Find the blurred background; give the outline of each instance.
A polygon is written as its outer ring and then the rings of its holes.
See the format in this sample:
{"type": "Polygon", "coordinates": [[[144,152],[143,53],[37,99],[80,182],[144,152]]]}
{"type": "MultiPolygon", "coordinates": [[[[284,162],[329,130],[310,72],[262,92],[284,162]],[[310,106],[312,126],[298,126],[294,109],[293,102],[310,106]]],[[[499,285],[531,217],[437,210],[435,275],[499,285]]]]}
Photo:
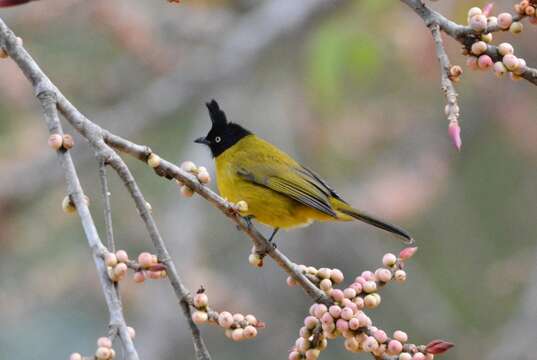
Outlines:
{"type": "MultiPolygon", "coordinates": [[[[409,229],[421,250],[408,265],[408,281],[403,285],[391,285],[382,291],[383,304],[370,315],[385,330],[405,329],[416,344],[439,338],[457,343],[444,359],[530,359],[535,339],[534,324],[537,320],[536,229],[537,195],[537,133],[535,88],[524,81],[497,80],[492,73],[466,71],[459,86],[463,143],[460,154],[449,143],[438,67],[430,34],[415,14],[399,1],[287,0],[195,0],[174,6],[165,2],[46,0],[0,11],[0,16],[24,41],[24,45],[65,95],[85,114],[100,125],[151,148],[176,163],[188,159],[214,170],[208,149],[192,142],[211,126],[203,102],[215,97],[231,118],[279,146],[322,175],[351,203],[409,229]]],[[[66,184],[54,155],[46,145],[48,135],[31,88],[13,62],[3,60],[0,66],[0,359],[66,359],[71,352],[94,353],[96,339],[107,332],[107,312],[88,247],[77,216],[67,216],[60,210],[66,184]]],[[[246,262],[252,243],[205,200],[181,198],[176,184],[157,177],[142,163],[126,158],[144,192],[185,283],[193,290],[205,285],[213,308],[255,314],[268,325],[254,341],[234,344],[217,327],[205,326],[201,329],[214,359],[286,359],[310,302],[300,289],[286,287],[284,273],[270,261],[259,271],[246,262]]],[[[398,252],[402,245],[385,234],[360,223],[320,224],[278,235],[278,247],[298,264],[341,268],[349,280],[365,269],[376,269],[384,252],[398,252]]],[[[137,330],[137,345],[143,359],[194,359],[192,343],[168,281],[151,281],[136,286],[130,278],[120,284],[127,322],[137,330]]],[[[117,243],[131,255],[153,248],[127,193],[115,176],[111,176],[113,215],[117,243]]],[[[104,231],[97,163],[86,142],[77,136],[74,158],[102,237],[104,231]]],[[[514,40],[510,34],[495,35],[496,43],[508,39],[529,64],[537,65],[536,29],[528,25],[514,40]]],[[[442,1],[432,5],[457,22],[465,22],[467,9],[486,2],[442,1]]],[[[369,358],[362,354],[347,353],[338,338],[321,357],[329,359],[369,358]]],[[[453,64],[465,64],[458,45],[451,39],[445,41],[453,64]]],[[[496,1],[496,11],[512,10],[512,1],[496,1]]]]}

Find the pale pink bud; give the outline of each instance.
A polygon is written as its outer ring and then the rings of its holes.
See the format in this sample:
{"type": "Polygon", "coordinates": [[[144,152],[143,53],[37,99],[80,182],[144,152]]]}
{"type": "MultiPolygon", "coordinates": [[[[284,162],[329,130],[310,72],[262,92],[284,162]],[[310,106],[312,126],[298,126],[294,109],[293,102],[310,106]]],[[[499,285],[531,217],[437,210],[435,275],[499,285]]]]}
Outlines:
{"type": "Polygon", "coordinates": [[[322,279],[329,279],[331,276],[331,270],[327,268],[320,268],[317,273],[317,276],[322,279]]]}
{"type": "Polygon", "coordinates": [[[128,268],[126,264],[124,263],[118,263],[113,269],[115,277],[119,280],[120,280],[127,274],[128,270],[128,268]]]}
{"type": "Polygon", "coordinates": [[[400,251],[399,256],[399,258],[403,261],[407,260],[413,257],[413,255],[417,252],[418,248],[419,247],[407,247],[400,251]]]}
{"type": "Polygon", "coordinates": [[[339,284],[344,281],[344,276],[342,272],[338,269],[332,269],[331,272],[330,278],[335,284],[339,284]]]}
{"type": "Polygon", "coordinates": [[[145,276],[143,272],[141,271],[136,271],[133,276],[133,280],[137,283],[143,283],[145,280],[145,276]]]}
{"type": "MultiPolygon", "coordinates": [[[[63,141],[63,137],[59,134],[53,134],[49,136],[48,141],[48,145],[54,150],[58,150],[62,147],[63,141]]],[[[1,52],[1,48],[0,50],[1,52]]]]}
{"type": "Polygon", "coordinates": [[[311,336],[311,331],[309,330],[304,326],[300,328],[299,333],[300,337],[307,339],[308,338],[311,336]]]}
{"type": "Polygon", "coordinates": [[[111,354],[111,352],[109,348],[104,347],[100,347],[96,350],[95,357],[99,360],[105,360],[110,358],[111,354]]]}
{"type": "Polygon", "coordinates": [[[341,314],[341,318],[348,321],[349,320],[353,317],[354,313],[353,309],[350,308],[350,307],[346,307],[342,309],[341,314]]]}
{"type": "Polygon", "coordinates": [[[218,319],[218,324],[222,327],[227,329],[231,327],[233,324],[233,315],[230,313],[226,311],[223,311],[225,312],[220,313],[218,319]]]}
{"type": "Polygon", "coordinates": [[[194,194],[194,190],[193,190],[187,186],[186,185],[182,185],[180,188],[180,193],[183,197],[187,197],[188,198],[193,196],[194,194]]]}
{"type": "Polygon", "coordinates": [[[347,333],[349,329],[349,322],[343,319],[338,319],[336,322],[336,329],[340,331],[342,334],[347,333]]]}
{"type": "Polygon", "coordinates": [[[328,324],[326,325],[332,324],[334,323],[334,319],[330,313],[328,312],[327,312],[323,314],[321,318],[321,322],[324,324],[328,324]]]}
{"type": "Polygon", "coordinates": [[[390,267],[394,266],[395,265],[397,261],[397,257],[394,254],[390,253],[386,253],[383,257],[382,261],[385,266],[390,267]]]}
{"type": "Polygon", "coordinates": [[[399,355],[399,360],[412,360],[412,355],[408,353],[404,352],[399,355]]]}
{"type": "Polygon", "coordinates": [[[288,357],[288,360],[300,360],[301,358],[301,357],[300,353],[294,350],[295,351],[291,351],[288,357]]]}
{"type": "Polygon", "coordinates": [[[461,130],[457,120],[454,121],[450,121],[450,123],[448,127],[448,130],[449,136],[453,144],[457,150],[460,150],[462,146],[461,134],[461,130]]]}
{"type": "Polygon", "coordinates": [[[371,320],[365,313],[361,312],[355,317],[358,319],[360,323],[360,327],[370,326],[371,324],[371,320]]]}
{"type": "Polygon", "coordinates": [[[247,314],[245,317],[245,321],[250,325],[256,326],[258,323],[258,321],[255,316],[251,314],[247,314]]]}
{"type": "Polygon", "coordinates": [[[358,309],[363,309],[364,307],[364,302],[363,298],[359,297],[357,297],[353,300],[356,305],[358,309]]]}
{"type": "Polygon", "coordinates": [[[195,311],[194,313],[193,311],[192,318],[193,322],[197,324],[202,324],[207,322],[208,320],[208,315],[206,312],[202,311],[195,311]]]}
{"type": "Polygon", "coordinates": [[[489,16],[487,19],[487,28],[496,27],[498,24],[498,18],[494,16],[489,16]]]}
{"type": "Polygon", "coordinates": [[[369,281],[374,279],[374,275],[371,271],[367,270],[365,271],[363,271],[361,275],[366,281],[369,281]]]}
{"type": "Polygon", "coordinates": [[[386,283],[390,281],[392,277],[392,274],[390,270],[386,269],[378,269],[375,275],[378,280],[382,282],[386,283]]]}
{"type": "Polygon", "coordinates": [[[112,341],[107,337],[99,337],[97,341],[97,346],[99,347],[112,348],[112,341]]]}
{"type": "Polygon", "coordinates": [[[468,56],[468,57],[466,61],[466,65],[472,70],[477,70],[478,68],[478,62],[477,64],[478,58],[474,56],[468,56]]]}
{"type": "Polygon", "coordinates": [[[341,316],[341,312],[342,310],[340,306],[336,305],[333,305],[329,307],[329,311],[330,315],[334,318],[338,318],[341,316]]]}
{"type": "Polygon", "coordinates": [[[467,15],[469,19],[472,17],[477,15],[481,15],[483,13],[481,9],[478,7],[474,7],[470,8],[467,15]]]}
{"type": "Polygon", "coordinates": [[[318,359],[320,354],[320,350],[318,349],[310,349],[306,351],[305,356],[306,360],[314,360],[318,359]]]}
{"type": "Polygon", "coordinates": [[[310,347],[310,342],[306,339],[302,338],[298,338],[296,342],[297,349],[302,352],[304,352],[308,350],[311,346],[310,347]]]}
{"type": "Polygon", "coordinates": [[[128,262],[129,259],[128,258],[127,252],[124,250],[118,250],[116,253],[117,260],[120,262],[128,262]]]}
{"type": "Polygon", "coordinates": [[[116,255],[113,253],[106,253],[104,259],[105,264],[110,267],[113,267],[117,265],[118,261],[116,255]]]}
{"type": "MultiPolygon", "coordinates": [[[[359,282],[355,282],[351,284],[350,287],[351,288],[355,290],[356,294],[358,294],[362,292],[362,284],[358,283],[359,282]]],[[[364,282],[365,284],[365,281],[364,282]]]]}
{"type": "Polygon", "coordinates": [[[335,323],[333,322],[329,324],[322,324],[322,328],[325,334],[331,333],[335,331],[336,327],[335,323]]]}
{"type": "Polygon", "coordinates": [[[323,304],[316,304],[316,306],[314,310],[314,316],[315,316],[320,319],[328,310],[327,306],[323,304]]]}
{"type": "Polygon", "coordinates": [[[350,337],[350,338],[345,339],[344,346],[347,351],[354,352],[358,351],[360,344],[354,337],[350,337]]]}
{"type": "Polygon", "coordinates": [[[240,341],[244,339],[244,330],[241,328],[237,328],[232,331],[232,340],[235,341],[240,341]]]}
{"type": "Polygon", "coordinates": [[[286,280],[287,285],[290,287],[294,287],[294,286],[298,285],[298,284],[295,279],[290,276],[288,276],[286,280]]]}
{"type": "Polygon", "coordinates": [[[514,49],[512,45],[509,43],[505,42],[498,45],[498,51],[499,53],[502,57],[509,54],[513,54],[514,53],[514,49]]]}
{"type": "Polygon", "coordinates": [[[475,55],[480,55],[486,52],[487,50],[487,46],[486,42],[482,41],[478,41],[474,43],[473,43],[471,47],[471,52],[475,55]]]}
{"type": "Polygon", "coordinates": [[[408,340],[408,335],[404,332],[400,330],[396,330],[393,334],[393,338],[398,341],[402,343],[406,343],[408,340]]]}
{"type": "Polygon", "coordinates": [[[233,320],[236,322],[241,322],[245,320],[245,318],[243,314],[239,313],[235,313],[233,316],[233,320]]]}
{"type": "Polygon", "coordinates": [[[348,307],[355,312],[358,310],[357,305],[351,300],[347,298],[345,298],[341,303],[342,306],[344,307],[348,307]]]}
{"type": "Polygon", "coordinates": [[[341,302],[344,298],[344,292],[339,289],[332,289],[330,292],[330,296],[337,302],[341,302]]]}
{"type": "Polygon", "coordinates": [[[502,13],[498,15],[498,24],[500,28],[505,30],[509,29],[513,21],[512,15],[509,13],[502,13]]]}
{"type": "Polygon", "coordinates": [[[371,281],[367,281],[363,286],[363,290],[367,293],[371,293],[376,291],[377,289],[377,285],[375,281],[369,280],[371,281]]]}
{"type": "Polygon", "coordinates": [[[139,265],[143,268],[149,268],[153,263],[153,259],[152,254],[151,254],[147,252],[141,252],[138,257],[138,261],[139,265]]]}
{"type": "Polygon", "coordinates": [[[482,15],[475,15],[470,18],[470,22],[469,24],[472,29],[477,32],[483,32],[487,27],[487,18],[486,16],[481,14],[482,15]]]}
{"type": "Polygon", "coordinates": [[[521,75],[525,72],[527,68],[527,64],[524,58],[518,58],[519,64],[517,68],[512,72],[517,75],[521,75]]]}
{"type": "Polygon", "coordinates": [[[418,352],[413,355],[412,360],[426,360],[426,358],[424,354],[420,352],[418,352]]]}
{"type": "Polygon", "coordinates": [[[130,339],[134,339],[136,336],[136,332],[134,328],[129,326],[127,328],[128,335],[130,339]]]}
{"type": "Polygon", "coordinates": [[[343,294],[345,298],[350,299],[355,298],[357,294],[356,295],[356,290],[351,287],[344,289],[343,294]]]}
{"type": "Polygon", "coordinates": [[[197,308],[203,308],[207,306],[208,304],[208,296],[204,293],[199,293],[195,295],[193,299],[194,306],[197,308]]]}
{"type": "Polygon", "coordinates": [[[83,360],[83,359],[80,353],[72,353],[70,356],[69,360],[83,360]]]}
{"type": "Polygon", "coordinates": [[[304,321],[304,323],[307,329],[313,329],[317,326],[318,322],[318,319],[313,316],[307,316],[304,321]]]}
{"type": "Polygon", "coordinates": [[[184,161],[181,165],[182,170],[186,171],[187,172],[196,172],[197,170],[197,168],[195,164],[191,161],[184,161]]]}
{"type": "Polygon", "coordinates": [[[392,340],[388,343],[387,350],[390,355],[395,355],[400,354],[403,348],[402,343],[396,340],[392,340]]]}
{"type": "Polygon", "coordinates": [[[366,352],[371,352],[375,351],[378,347],[379,345],[377,341],[374,337],[370,336],[368,336],[362,343],[362,349],[366,352]]]}
{"type": "Polygon", "coordinates": [[[254,326],[250,325],[249,325],[245,327],[244,330],[243,334],[245,339],[249,339],[253,338],[257,336],[257,330],[254,326]]]}
{"type": "Polygon", "coordinates": [[[489,68],[493,66],[493,62],[491,57],[488,55],[480,55],[478,59],[478,67],[483,70],[489,69],[489,68]]]}
{"type": "Polygon", "coordinates": [[[373,332],[373,336],[376,338],[379,343],[383,343],[387,341],[388,337],[384,330],[377,330],[373,332]]]}
{"type": "Polygon", "coordinates": [[[359,276],[355,278],[355,282],[363,286],[367,280],[363,277],[361,276],[359,276]]]}
{"type": "Polygon", "coordinates": [[[332,281],[328,279],[323,279],[319,284],[320,289],[326,292],[332,289],[332,281]]]}
{"type": "MultiPolygon", "coordinates": [[[[210,183],[211,179],[210,175],[206,169],[204,168],[206,170],[202,171],[200,170],[197,175],[198,180],[203,184],[206,184],[210,183]]],[[[201,167],[200,168],[201,170],[201,167]]]]}
{"type": "Polygon", "coordinates": [[[360,321],[355,317],[354,317],[349,320],[349,328],[352,330],[357,330],[360,326],[360,321]]]}

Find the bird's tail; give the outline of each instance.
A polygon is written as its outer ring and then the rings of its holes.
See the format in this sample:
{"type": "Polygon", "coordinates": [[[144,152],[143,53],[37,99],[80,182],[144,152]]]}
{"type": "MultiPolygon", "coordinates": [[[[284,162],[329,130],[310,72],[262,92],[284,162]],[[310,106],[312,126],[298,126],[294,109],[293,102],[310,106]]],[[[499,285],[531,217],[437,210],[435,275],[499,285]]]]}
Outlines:
{"type": "Polygon", "coordinates": [[[366,223],[394,234],[403,240],[406,244],[413,244],[414,240],[407,231],[395,225],[393,225],[377,218],[362,211],[355,209],[348,205],[344,203],[337,205],[337,211],[339,212],[366,223]]]}

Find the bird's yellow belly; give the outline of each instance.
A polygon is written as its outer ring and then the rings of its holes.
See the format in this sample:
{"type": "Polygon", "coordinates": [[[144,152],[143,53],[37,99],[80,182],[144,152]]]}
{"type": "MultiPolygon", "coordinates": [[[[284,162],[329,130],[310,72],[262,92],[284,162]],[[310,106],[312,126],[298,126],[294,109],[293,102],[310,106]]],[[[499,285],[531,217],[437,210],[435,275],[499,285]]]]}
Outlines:
{"type": "Polygon", "coordinates": [[[290,228],[304,226],[308,225],[315,220],[326,220],[333,219],[322,213],[309,207],[305,206],[294,200],[262,186],[251,183],[242,179],[237,176],[226,176],[226,172],[217,170],[217,185],[222,196],[232,202],[245,201],[248,205],[248,210],[243,214],[252,216],[259,222],[272,227],[285,228],[290,228]]]}

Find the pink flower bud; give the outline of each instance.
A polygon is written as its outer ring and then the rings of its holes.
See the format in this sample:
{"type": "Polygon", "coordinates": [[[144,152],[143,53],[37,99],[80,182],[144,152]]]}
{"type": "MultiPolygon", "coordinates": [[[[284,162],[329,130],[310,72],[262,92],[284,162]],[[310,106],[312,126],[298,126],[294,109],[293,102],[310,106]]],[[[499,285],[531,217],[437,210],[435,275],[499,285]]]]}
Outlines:
{"type": "Polygon", "coordinates": [[[371,352],[375,351],[378,347],[379,345],[377,341],[374,337],[370,336],[368,336],[362,343],[362,349],[366,352],[371,352]]]}
{"type": "Polygon", "coordinates": [[[424,354],[420,352],[418,352],[413,355],[412,360],[426,360],[426,358],[424,354]]]}
{"type": "Polygon", "coordinates": [[[100,337],[97,341],[97,346],[99,347],[112,348],[112,341],[107,337],[100,337]]]}
{"type": "Polygon", "coordinates": [[[194,306],[197,308],[203,308],[207,306],[208,304],[208,296],[204,293],[199,293],[195,295],[193,299],[194,306]]]}
{"type": "Polygon", "coordinates": [[[426,347],[426,352],[432,354],[436,355],[437,354],[443,354],[454,346],[454,344],[446,341],[440,340],[434,340],[427,344],[426,347]]]}
{"type": "Polygon", "coordinates": [[[367,280],[363,277],[361,276],[359,276],[355,278],[355,282],[363,286],[367,280]]]}
{"type": "Polygon", "coordinates": [[[482,41],[478,41],[474,43],[473,43],[471,47],[471,50],[472,54],[476,55],[480,55],[486,52],[487,50],[487,46],[486,42],[482,41]]]}
{"type": "Polygon", "coordinates": [[[327,306],[323,304],[316,304],[316,306],[314,309],[314,316],[320,319],[328,310],[327,306]]]}
{"type": "Polygon", "coordinates": [[[375,281],[369,280],[371,281],[367,281],[363,286],[363,290],[367,293],[371,293],[376,291],[377,289],[377,285],[375,281]]]}
{"type": "Polygon", "coordinates": [[[485,6],[483,9],[483,15],[487,16],[488,17],[491,13],[493,9],[494,5],[495,4],[491,2],[486,5],[485,6]]]}
{"type": "Polygon", "coordinates": [[[344,276],[342,272],[338,269],[333,269],[332,268],[330,277],[334,284],[339,284],[344,281],[344,276]]]}
{"type": "Polygon", "coordinates": [[[323,279],[320,283],[319,285],[320,289],[326,292],[332,289],[332,281],[328,279],[323,279]]]}
{"type": "Polygon", "coordinates": [[[341,312],[342,310],[340,306],[336,305],[333,305],[329,307],[329,311],[330,315],[334,318],[338,318],[341,316],[341,312]]]}
{"type": "Polygon", "coordinates": [[[70,356],[69,360],[83,360],[83,359],[80,353],[72,353],[70,356]]]}
{"type": "Polygon", "coordinates": [[[353,317],[354,313],[354,312],[350,307],[346,307],[342,309],[341,314],[341,318],[348,321],[349,320],[353,317]]]}
{"type": "Polygon", "coordinates": [[[390,355],[397,355],[402,352],[403,346],[400,341],[395,340],[391,340],[388,344],[387,350],[390,355]]]}
{"type": "Polygon", "coordinates": [[[404,332],[400,330],[396,330],[393,334],[393,338],[398,341],[402,343],[406,343],[408,340],[408,335],[404,332]]]}
{"type": "Polygon", "coordinates": [[[400,251],[399,256],[399,258],[403,261],[405,261],[411,258],[417,252],[418,248],[419,247],[407,247],[400,251]]]}
{"type": "Polygon", "coordinates": [[[119,280],[123,279],[123,278],[126,274],[128,272],[128,268],[126,264],[124,263],[120,263],[114,267],[114,273],[115,277],[119,280]]]}
{"type": "Polygon", "coordinates": [[[254,326],[250,325],[249,325],[244,328],[243,335],[245,339],[249,339],[253,338],[257,336],[257,330],[254,326]]]}
{"type": "Polygon", "coordinates": [[[250,314],[249,314],[245,316],[245,321],[250,325],[256,326],[258,323],[258,321],[254,315],[250,314]]]}
{"type": "Polygon", "coordinates": [[[491,57],[488,55],[480,55],[478,59],[478,67],[482,70],[486,70],[493,66],[493,62],[491,57]]]}
{"type": "Polygon", "coordinates": [[[231,313],[225,311],[221,313],[220,312],[218,319],[218,324],[222,327],[227,329],[231,327],[233,324],[233,317],[231,313]]]}
{"type": "Polygon", "coordinates": [[[461,134],[461,130],[459,126],[458,121],[451,121],[448,128],[448,132],[451,140],[453,144],[457,150],[460,150],[462,146],[461,134]]]}
{"type": "Polygon", "coordinates": [[[241,322],[245,320],[245,318],[243,314],[239,313],[235,313],[234,315],[233,313],[233,318],[234,322],[241,322]]]}
{"type": "Polygon", "coordinates": [[[241,328],[237,328],[232,331],[232,340],[235,341],[239,341],[244,340],[244,330],[241,328]]]}
{"type": "Polygon", "coordinates": [[[329,279],[331,275],[331,270],[327,268],[320,268],[317,273],[317,276],[322,279],[329,279]]]}
{"type": "Polygon", "coordinates": [[[136,271],[133,276],[133,278],[134,282],[139,283],[143,283],[145,280],[145,276],[143,272],[141,271],[136,271]]]}
{"type": "Polygon", "coordinates": [[[192,315],[192,319],[194,323],[198,324],[202,324],[207,322],[208,320],[208,315],[206,312],[202,311],[195,311],[192,315]]]}
{"type": "Polygon", "coordinates": [[[358,309],[363,309],[364,307],[364,302],[363,298],[359,297],[357,297],[353,300],[356,305],[358,309]]]}
{"type": "Polygon", "coordinates": [[[349,320],[349,328],[352,330],[357,330],[360,326],[360,321],[355,317],[354,317],[349,320]]]}
{"type": "Polygon", "coordinates": [[[387,267],[391,267],[395,265],[397,261],[397,257],[394,254],[390,253],[386,253],[383,257],[382,261],[385,266],[387,267]]]}
{"type": "Polygon", "coordinates": [[[511,25],[513,21],[512,15],[509,13],[502,13],[498,15],[498,25],[499,25],[501,29],[508,30],[511,25]]]}
{"type": "Polygon", "coordinates": [[[360,327],[370,326],[371,324],[371,320],[365,313],[361,312],[355,317],[358,319],[360,323],[360,327]]]}
{"type": "Polygon", "coordinates": [[[138,257],[138,261],[139,265],[143,268],[149,268],[153,263],[153,259],[152,254],[151,254],[147,252],[141,252],[138,257]]]}
{"type": "MultiPolygon", "coordinates": [[[[359,282],[355,282],[348,286],[354,290],[355,290],[356,294],[358,294],[362,292],[362,284],[358,283],[359,282]]],[[[365,281],[364,282],[365,284],[365,281]]]]}
{"type": "Polygon", "coordinates": [[[412,355],[408,353],[404,352],[399,355],[399,360],[412,360],[412,355]]]}
{"type": "Polygon", "coordinates": [[[349,308],[355,313],[358,311],[358,307],[354,302],[349,299],[344,299],[342,303],[342,306],[349,308]]]}
{"type": "Polygon", "coordinates": [[[512,45],[509,43],[505,42],[498,45],[498,51],[499,53],[502,57],[509,54],[513,54],[514,53],[514,49],[512,45]]]}
{"type": "Polygon", "coordinates": [[[356,290],[351,287],[344,289],[343,293],[345,298],[350,299],[355,298],[357,294],[356,295],[356,290]]]}
{"type": "Polygon", "coordinates": [[[343,319],[338,319],[336,322],[336,329],[340,331],[341,332],[348,331],[349,327],[349,322],[343,319]]]}
{"type": "Polygon", "coordinates": [[[366,281],[369,281],[374,279],[374,275],[371,271],[367,270],[365,271],[363,271],[361,275],[366,281]]]}
{"type": "Polygon", "coordinates": [[[295,351],[291,351],[288,357],[288,360],[300,360],[301,358],[301,356],[299,352],[295,351]]]}
{"type": "Polygon", "coordinates": [[[316,317],[312,316],[307,316],[304,321],[304,323],[307,329],[313,329],[317,326],[318,322],[318,320],[316,317]]]}
{"type": "Polygon", "coordinates": [[[128,262],[129,259],[126,251],[124,250],[118,250],[116,253],[117,260],[120,262],[128,262]]]}
{"type": "Polygon", "coordinates": [[[323,314],[321,318],[321,322],[324,324],[332,324],[334,323],[334,319],[330,313],[328,312],[327,312],[323,314]]]}
{"type": "Polygon", "coordinates": [[[310,349],[306,351],[305,356],[306,360],[314,360],[318,359],[320,354],[320,350],[318,349],[310,349]]]}
{"type": "Polygon", "coordinates": [[[472,70],[477,70],[478,68],[477,57],[473,56],[469,56],[466,61],[466,65],[472,70]]]}
{"type": "Polygon", "coordinates": [[[332,289],[330,292],[330,296],[337,302],[341,302],[344,298],[344,292],[339,289],[332,289]]]}
{"type": "Polygon", "coordinates": [[[486,30],[487,26],[487,18],[485,15],[481,14],[482,15],[475,15],[470,18],[470,22],[469,24],[472,29],[477,32],[482,32],[486,30]]]}
{"type": "Polygon", "coordinates": [[[390,281],[392,277],[392,274],[390,270],[386,269],[378,269],[375,274],[375,275],[379,282],[380,281],[386,283],[390,281]]]}
{"type": "Polygon", "coordinates": [[[381,343],[385,343],[388,339],[388,335],[385,334],[387,333],[383,331],[385,330],[378,330],[374,332],[373,335],[378,342],[381,343]]]}
{"type": "Polygon", "coordinates": [[[483,13],[481,9],[478,7],[474,7],[470,8],[467,15],[469,20],[472,16],[481,15],[483,13]]]}
{"type": "Polygon", "coordinates": [[[286,280],[286,282],[289,287],[293,287],[297,285],[298,284],[295,279],[290,276],[288,276],[286,280]]]}

